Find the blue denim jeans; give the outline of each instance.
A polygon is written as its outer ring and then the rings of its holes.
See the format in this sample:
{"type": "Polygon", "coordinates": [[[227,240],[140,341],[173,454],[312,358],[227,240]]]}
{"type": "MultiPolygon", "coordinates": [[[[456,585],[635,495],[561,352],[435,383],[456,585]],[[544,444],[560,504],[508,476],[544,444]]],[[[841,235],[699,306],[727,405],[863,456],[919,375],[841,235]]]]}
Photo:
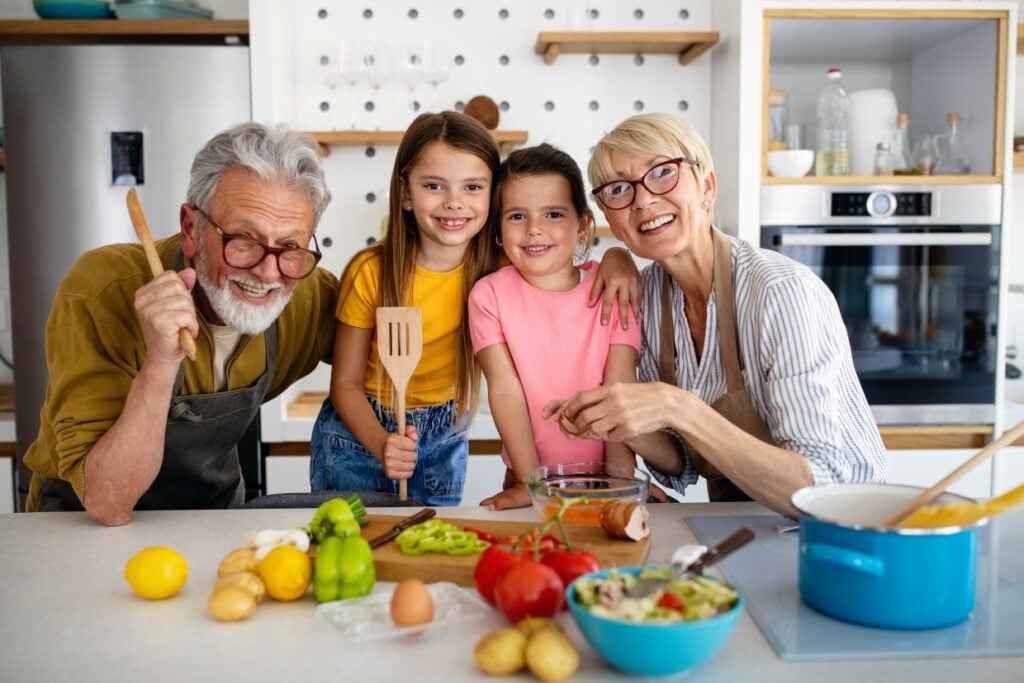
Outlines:
{"type": "MultiPolygon", "coordinates": [[[[409,497],[431,506],[458,505],[461,501],[468,460],[467,426],[453,427],[454,401],[443,404],[406,410],[407,424],[416,426],[419,436],[416,467],[407,484],[409,497]]],[[[327,398],[315,422],[311,438],[310,478],[312,491],[330,490],[398,492],[398,483],[386,477],[381,464],[359,441],[343,422],[327,398]]],[[[387,431],[396,432],[397,424],[393,411],[382,409],[374,399],[368,396],[367,401],[387,431]]]]}

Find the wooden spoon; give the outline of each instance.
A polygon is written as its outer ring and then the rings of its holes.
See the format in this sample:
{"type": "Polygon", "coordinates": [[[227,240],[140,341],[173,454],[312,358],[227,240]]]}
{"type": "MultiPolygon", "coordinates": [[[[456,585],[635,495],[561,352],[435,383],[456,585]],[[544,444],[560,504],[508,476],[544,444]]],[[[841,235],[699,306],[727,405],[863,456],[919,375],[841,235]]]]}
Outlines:
{"type": "Polygon", "coordinates": [[[920,507],[929,503],[946,490],[949,486],[1002,448],[1012,443],[1024,435],[1024,422],[1021,422],[982,449],[933,486],[920,494],[904,505],[894,514],[882,523],[882,528],[893,528],[898,526],[915,512],[920,507]]]}
{"type": "MultiPolygon", "coordinates": [[[[129,213],[136,233],[144,249],[153,277],[159,276],[164,270],[154,245],[135,187],[129,189],[126,200],[129,213]]],[[[185,328],[180,328],[179,334],[180,345],[190,360],[195,360],[196,352],[195,342],[189,331],[185,328]]]]}
{"type": "MultiPolygon", "coordinates": [[[[397,433],[403,435],[406,431],[405,411],[406,407],[406,392],[409,381],[422,355],[423,335],[421,310],[415,307],[379,307],[376,311],[376,325],[378,340],[378,354],[382,365],[390,377],[395,389],[397,433]]],[[[407,480],[402,478],[399,482],[399,499],[404,502],[407,498],[407,480]]]]}

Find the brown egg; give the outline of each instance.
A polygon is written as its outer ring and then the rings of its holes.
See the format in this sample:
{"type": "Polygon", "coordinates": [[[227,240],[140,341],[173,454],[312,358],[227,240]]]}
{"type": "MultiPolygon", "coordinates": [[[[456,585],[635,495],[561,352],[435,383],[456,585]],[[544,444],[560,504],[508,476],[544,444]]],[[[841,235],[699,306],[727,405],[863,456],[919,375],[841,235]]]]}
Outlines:
{"type": "Polygon", "coordinates": [[[401,581],[395,589],[391,601],[390,610],[392,619],[396,626],[410,626],[427,623],[433,619],[434,607],[432,599],[426,586],[421,580],[414,578],[409,578],[401,581]]]}

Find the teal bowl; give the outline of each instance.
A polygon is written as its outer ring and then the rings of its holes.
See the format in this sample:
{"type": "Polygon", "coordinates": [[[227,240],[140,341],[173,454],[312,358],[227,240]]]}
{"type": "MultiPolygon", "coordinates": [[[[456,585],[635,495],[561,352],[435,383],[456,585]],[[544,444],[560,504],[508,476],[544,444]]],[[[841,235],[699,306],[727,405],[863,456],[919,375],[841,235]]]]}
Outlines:
{"type": "MultiPolygon", "coordinates": [[[[607,662],[624,671],[638,675],[659,676],[674,674],[699,666],[715,655],[726,642],[734,629],[744,605],[744,599],[741,593],[738,601],[730,611],[708,619],[672,624],[643,624],[612,619],[596,615],[577,603],[574,581],[567,589],[567,601],[577,625],[591,647],[607,662]]],[[[608,575],[611,570],[603,570],[583,576],[579,580],[602,578],[608,575]]],[[[638,573],[642,567],[635,566],[615,569],[620,573],[638,573]]]]}

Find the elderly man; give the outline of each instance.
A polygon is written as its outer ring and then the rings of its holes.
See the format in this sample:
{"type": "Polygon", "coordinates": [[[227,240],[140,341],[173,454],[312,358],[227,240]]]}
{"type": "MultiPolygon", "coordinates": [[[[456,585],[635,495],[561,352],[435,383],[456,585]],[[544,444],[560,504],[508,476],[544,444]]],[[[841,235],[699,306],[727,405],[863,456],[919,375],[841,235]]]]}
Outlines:
{"type": "Polygon", "coordinates": [[[134,509],[224,508],[241,504],[244,491],[236,445],[262,404],[332,356],[337,280],[317,265],[321,255],[313,233],[330,199],[316,142],[284,127],[245,122],[218,134],[201,149],[193,161],[186,202],[179,211],[180,234],[155,243],[165,272],[152,280],[141,245],[110,245],[83,254],[71,268],[57,292],[46,330],[49,380],[39,434],[24,458],[32,471],[28,510],[84,510],[104,525],[129,523],[134,509]],[[179,337],[182,328],[195,338],[196,359],[186,361],[179,337]]]}

